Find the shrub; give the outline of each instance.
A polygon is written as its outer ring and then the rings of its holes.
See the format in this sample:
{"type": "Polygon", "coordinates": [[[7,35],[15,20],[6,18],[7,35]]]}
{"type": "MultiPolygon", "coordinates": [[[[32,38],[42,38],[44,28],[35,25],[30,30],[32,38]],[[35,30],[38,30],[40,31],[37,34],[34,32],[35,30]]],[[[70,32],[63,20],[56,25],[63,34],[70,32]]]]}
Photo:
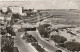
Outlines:
{"type": "Polygon", "coordinates": [[[68,40],[64,37],[59,35],[52,35],[51,38],[55,43],[63,43],[68,40]]]}
{"type": "Polygon", "coordinates": [[[64,45],[68,50],[73,51],[80,51],[80,43],[76,42],[68,42],[64,43],[64,45]]]}
{"type": "Polygon", "coordinates": [[[36,50],[40,52],[44,52],[45,50],[39,45],[35,43],[32,43],[32,47],[33,45],[36,49],[36,50]]]}

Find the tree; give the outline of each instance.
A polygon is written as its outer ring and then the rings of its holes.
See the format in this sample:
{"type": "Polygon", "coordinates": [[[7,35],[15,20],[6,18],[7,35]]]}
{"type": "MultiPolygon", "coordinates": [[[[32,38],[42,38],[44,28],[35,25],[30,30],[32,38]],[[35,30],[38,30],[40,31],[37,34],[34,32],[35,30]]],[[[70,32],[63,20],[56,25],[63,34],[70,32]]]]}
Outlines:
{"type": "Polygon", "coordinates": [[[80,43],[76,42],[67,42],[63,44],[65,45],[64,46],[69,50],[74,52],[75,51],[80,51],[80,43]]]}
{"type": "Polygon", "coordinates": [[[13,52],[14,43],[14,39],[10,36],[2,36],[1,39],[1,52],[5,52],[3,51],[8,52],[13,52]]]}
{"type": "Polygon", "coordinates": [[[49,36],[49,32],[48,31],[50,30],[47,30],[47,27],[51,26],[48,24],[42,24],[44,25],[40,25],[38,28],[38,30],[41,36],[45,36],[43,37],[48,38],[49,36]]]}
{"type": "Polygon", "coordinates": [[[41,10],[37,10],[37,13],[41,16],[44,14],[41,12],[39,11],[41,10]]]}
{"type": "Polygon", "coordinates": [[[63,43],[68,40],[64,37],[59,35],[52,35],[51,38],[55,43],[56,46],[56,43],[61,44],[59,43],[63,43]]]}
{"type": "Polygon", "coordinates": [[[49,27],[51,25],[49,24],[43,24],[42,26],[45,28],[49,27]]]}
{"type": "Polygon", "coordinates": [[[6,34],[6,30],[5,29],[1,29],[1,35],[5,35],[6,34]]]}
{"type": "Polygon", "coordinates": [[[13,29],[12,27],[6,27],[7,33],[11,34],[12,36],[16,36],[16,34],[13,29]]]}
{"type": "Polygon", "coordinates": [[[27,13],[27,17],[32,17],[30,16],[34,13],[32,13],[32,9],[29,9],[27,13]]]}
{"type": "Polygon", "coordinates": [[[18,14],[12,14],[12,19],[20,19],[20,15],[18,14]]]}

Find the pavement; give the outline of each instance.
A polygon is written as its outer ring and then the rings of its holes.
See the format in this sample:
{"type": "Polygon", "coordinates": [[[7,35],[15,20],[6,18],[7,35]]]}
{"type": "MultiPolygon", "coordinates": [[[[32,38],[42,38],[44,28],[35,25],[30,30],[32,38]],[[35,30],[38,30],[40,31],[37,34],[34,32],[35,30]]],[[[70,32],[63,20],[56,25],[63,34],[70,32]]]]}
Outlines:
{"type": "Polygon", "coordinates": [[[35,47],[30,44],[32,43],[28,43],[28,44],[35,52],[39,52],[35,49],[35,47]]]}
{"type": "Polygon", "coordinates": [[[15,33],[17,34],[15,40],[14,38],[15,46],[18,48],[19,52],[35,52],[28,44],[24,42],[20,36],[25,32],[17,32],[19,33],[15,33]]]}
{"type": "Polygon", "coordinates": [[[42,45],[48,52],[54,52],[59,49],[56,48],[56,47],[49,42],[45,41],[42,37],[39,36],[39,32],[37,31],[28,31],[28,33],[35,37],[38,41],[38,44],[42,45]]]}

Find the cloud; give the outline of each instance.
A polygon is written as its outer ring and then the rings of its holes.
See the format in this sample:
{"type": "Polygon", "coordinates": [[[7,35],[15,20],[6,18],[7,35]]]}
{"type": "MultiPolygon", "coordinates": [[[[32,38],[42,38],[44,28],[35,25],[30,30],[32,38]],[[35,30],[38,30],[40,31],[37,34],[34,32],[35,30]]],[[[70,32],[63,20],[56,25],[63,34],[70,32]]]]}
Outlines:
{"type": "Polygon", "coordinates": [[[9,1],[5,2],[7,1],[3,2],[0,2],[0,6],[2,7],[3,6],[23,6],[25,8],[29,8],[42,9],[79,9],[79,7],[76,3],[75,1],[71,0],[31,0],[21,1],[17,0],[19,1],[9,2],[11,1],[7,2],[9,1]]]}

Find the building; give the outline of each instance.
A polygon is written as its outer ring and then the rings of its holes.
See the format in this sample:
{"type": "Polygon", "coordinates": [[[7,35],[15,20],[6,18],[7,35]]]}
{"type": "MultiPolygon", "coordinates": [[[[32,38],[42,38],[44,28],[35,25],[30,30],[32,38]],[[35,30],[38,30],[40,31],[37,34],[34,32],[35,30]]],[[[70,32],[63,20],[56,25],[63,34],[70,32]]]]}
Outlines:
{"type": "Polygon", "coordinates": [[[23,13],[19,15],[23,16],[27,16],[27,14],[25,13],[23,13]]]}
{"type": "Polygon", "coordinates": [[[11,21],[11,16],[13,15],[6,15],[5,18],[7,21],[11,21]]]}
{"type": "Polygon", "coordinates": [[[2,7],[2,12],[6,13],[8,10],[8,8],[6,7],[2,7]]]}
{"type": "Polygon", "coordinates": [[[0,14],[0,19],[1,21],[8,20],[6,21],[11,21],[11,16],[13,15],[9,14],[7,15],[3,14],[0,14]]]}
{"type": "Polygon", "coordinates": [[[3,21],[5,16],[3,15],[5,14],[0,14],[0,21],[3,21]]]}
{"type": "Polygon", "coordinates": [[[14,12],[16,14],[17,13],[22,14],[22,7],[15,6],[11,6],[9,7],[13,14],[14,12]]]}
{"type": "Polygon", "coordinates": [[[33,12],[37,12],[37,10],[35,9],[33,9],[33,12]]]}

